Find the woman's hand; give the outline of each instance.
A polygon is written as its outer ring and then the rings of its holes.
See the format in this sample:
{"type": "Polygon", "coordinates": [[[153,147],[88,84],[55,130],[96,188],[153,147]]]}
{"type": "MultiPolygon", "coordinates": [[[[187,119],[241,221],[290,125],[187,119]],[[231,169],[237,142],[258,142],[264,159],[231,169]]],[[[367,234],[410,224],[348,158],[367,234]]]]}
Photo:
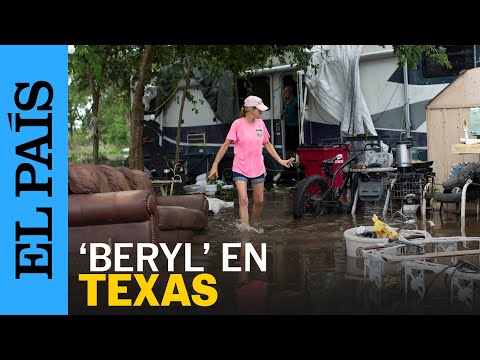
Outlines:
{"type": "Polygon", "coordinates": [[[211,169],[208,175],[208,179],[211,179],[216,180],[218,176],[218,170],[217,165],[213,164],[211,169]]]}
{"type": "Polygon", "coordinates": [[[280,161],[281,165],[283,165],[285,167],[289,168],[293,166],[292,162],[296,159],[293,157],[292,157],[288,159],[283,159],[280,161]]]}

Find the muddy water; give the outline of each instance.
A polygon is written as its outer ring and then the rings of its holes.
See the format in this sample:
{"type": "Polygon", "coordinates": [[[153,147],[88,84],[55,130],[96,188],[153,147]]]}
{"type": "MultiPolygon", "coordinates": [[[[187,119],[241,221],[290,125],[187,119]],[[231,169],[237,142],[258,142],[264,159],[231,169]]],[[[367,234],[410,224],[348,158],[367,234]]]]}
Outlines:
{"type": "MultiPolygon", "coordinates": [[[[210,215],[208,231],[193,238],[192,242],[198,256],[193,256],[205,267],[205,271],[216,276],[219,296],[214,306],[201,310],[207,314],[242,314],[246,313],[279,314],[474,314],[480,313],[479,294],[479,283],[463,286],[463,294],[453,294],[445,276],[426,276],[422,285],[424,296],[412,285],[405,286],[405,276],[401,272],[382,274],[383,281],[379,284],[364,278],[363,261],[347,257],[343,231],[348,228],[361,225],[372,225],[372,213],[381,214],[383,204],[373,204],[358,210],[356,216],[333,214],[311,219],[294,220],[292,214],[292,194],[281,190],[266,192],[263,218],[259,226],[264,229],[262,234],[251,231],[240,231],[237,227],[238,207],[221,209],[217,215],[210,215]],[[222,243],[239,243],[242,250],[249,242],[260,255],[262,244],[266,247],[266,269],[262,272],[252,259],[252,271],[228,272],[222,270],[222,243]],[[209,243],[210,249],[205,256],[203,243],[209,243]]],[[[419,229],[427,230],[433,236],[462,236],[460,218],[453,213],[440,213],[436,211],[427,215],[427,222],[411,214],[419,229]]],[[[480,236],[480,222],[473,211],[469,211],[467,217],[464,236],[480,236]]],[[[232,262],[232,266],[244,267],[244,253],[231,251],[240,257],[232,262]]],[[[472,260],[478,265],[478,257],[472,260]]]]}

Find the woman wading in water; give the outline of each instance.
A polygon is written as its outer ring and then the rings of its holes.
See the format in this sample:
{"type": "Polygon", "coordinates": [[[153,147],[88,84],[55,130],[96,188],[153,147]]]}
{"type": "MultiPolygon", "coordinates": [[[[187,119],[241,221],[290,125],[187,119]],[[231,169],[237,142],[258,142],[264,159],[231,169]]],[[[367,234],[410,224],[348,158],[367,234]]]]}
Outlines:
{"type": "Polygon", "coordinates": [[[213,163],[209,174],[209,178],[216,179],[218,175],[218,165],[224,156],[230,144],[234,144],[233,176],[238,194],[239,212],[240,219],[244,224],[256,227],[262,214],[264,199],[264,185],[266,169],[262,152],[264,146],[272,158],[283,166],[289,168],[292,166],[292,161],[296,158],[283,159],[279,156],[275,149],[269,140],[270,136],[268,131],[261,117],[263,111],[268,110],[268,107],[264,105],[262,99],[256,96],[249,96],[245,100],[240,113],[240,117],[233,122],[228,133],[225,141],[220,148],[213,163]],[[253,192],[253,200],[252,215],[249,223],[247,183],[250,181],[253,192]]]}

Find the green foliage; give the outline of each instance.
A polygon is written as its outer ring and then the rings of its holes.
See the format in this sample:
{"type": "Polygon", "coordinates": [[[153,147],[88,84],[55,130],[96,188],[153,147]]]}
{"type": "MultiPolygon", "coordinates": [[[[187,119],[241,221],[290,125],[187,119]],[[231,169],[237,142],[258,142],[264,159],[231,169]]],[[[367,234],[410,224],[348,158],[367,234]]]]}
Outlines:
{"type": "MultiPolygon", "coordinates": [[[[69,65],[69,124],[79,121],[82,125],[81,129],[74,132],[71,141],[83,144],[91,140],[91,131],[90,122],[92,107],[91,103],[92,95],[100,94],[98,117],[100,139],[104,145],[112,144],[118,147],[125,147],[128,142],[130,132],[127,124],[130,114],[130,79],[139,76],[139,65],[144,45],[77,45],[75,54],[68,57],[69,65]]],[[[155,53],[151,71],[175,67],[178,71],[161,73],[156,81],[162,82],[168,80],[169,86],[168,90],[158,96],[161,101],[156,111],[175,93],[181,80],[185,77],[189,58],[194,53],[195,61],[193,67],[206,72],[218,79],[228,70],[235,76],[260,68],[265,68],[280,64],[296,64],[300,68],[307,69],[309,62],[311,45],[202,45],[155,45],[155,53]]],[[[399,57],[399,66],[406,62],[411,69],[415,68],[423,52],[432,61],[451,68],[444,47],[436,45],[393,45],[394,51],[399,57]]],[[[186,99],[194,104],[194,111],[196,111],[196,100],[187,90],[186,99]]],[[[137,124],[142,121],[143,110],[131,123],[137,124]]],[[[140,149],[142,144],[130,144],[140,149]]],[[[248,85],[248,74],[246,80],[248,85]]]]}
{"type": "MultiPolygon", "coordinates": [[[[129,130],[127,120],[130,113],[130,104],[125,90],[117,90],[112,84],[102,93],[100,103],[98,116],[101,120],[99,124],[99,131],[101,140],[103,144],[111,144],[119,148],[123,148],[129,146],[129,130]]],[[[79,128],[75,127],[72,131],[72,136],[69,140],[79,145],[92,144],[92,135],[90,123],[91,115],[91,97],[86,89],[81,91],[74,80],[69,86],[69,126],[76,122],[81,124],[79,128]]]]}
{"type": "Polygon", "coordinates": [[[431,208],[433,208],[437,203],[438,202],[435,196],[434,195],[435,193],[439,191],[435,186],[431,191],[432,197],[430,199],[429,203],[431,208]]]}
{"type": "Polygon", "coordinates": [[[118,147],[129,147],[130,136],[129,129],[124,119],[118,117],[113,121],[105,132],[102,138],[102,144],[112,144],[118,147]]]}
{"type": "MultiPolygon", "coordinates": [[[[120,148],[128,147],[130,134],[126,118],[126,116],[129,112],[128,104],[121,98],[111,99],[107,95],[100,109],[100,117],[103,121],[100,125],[101,140],[104,145],[110,144],[120,148]]],[[[92,132],[89,121],[88,114],[90,114],[90,109],[86,109],[85,116],[79,116],[72,118],[81,122],[80,128],[74,128],[69,137],[69,143],[80,145],[92,144],[92,132]]],[[[88,101],[81,103],[77,104],[77,108],[83,109],[88,106],[88,101]]],[[[75,96],[74,92],[70,90],[69,95],[75,96]]]]}
{"type": "Polygon", "coordinates": [[[216,179],[210,178],[207,177],[207,184],[210,185],[216,184],[216,179]]]}
{"type": "Polygon", "coordinates": [[[192,105],[192,109],[191,109],[196,115],[199,112],[197,106],[200,102],[200,106],[204,104],[204,100],[200,98],[198,98],[198,99],[193,96],[190,91],[185,91],[185,96],[187,101],[188,100],[192,105]]]}
{"type": "Polygon", "coordinates": [[[215,69],[220,72],[228,69],[237,75],[249,70],[266,67],[270,67],[274,65],[274,60],[277,59],[279,63],[286,64],[297,64],[301,67],[306,67],[310,58],[308,51],[313,45],[222,45],[209,45],[199,47],[197,57],[198,59],[197,66],[215,69]]]}
{"type": "Polygon", "coordinates": [[[80,90],[90,89],[92,85],[102,88],[111,85],[119,89],[128,90],[131,75],[135,73],[138,62],[140,58],[140,46],[136,45],[78,45],[74,55],[68,57],[69,65],[69,74],[74,80],[80,90]]]}
{"type": "MultiPolygon", "coordinates": [[[[91,133],[86,131],[79,130],[75,131],[70,135],[70,133],[68,139],[70,149],[71,148],[89,146],[91,146],[92,140],[91,133]]],[[[91,150],[90,148],[90,152],[91,154],[91,150]]]]}
{"type": "MultiPolygon", "coordinates": [[[[77,136],[69,140],[69,145],[68,158],[69,162],[80,163],[92,163],[92,138],[82,137],[77,136]]],[[[123,166],[125,161],[126,154],[122,151],[122,149],[115,146],[109,145],[105,145],[100,148],[100,152],[99,156],[101,163],[105,164],[116,163],[123,166]]]]}
{"type": "Polygon", "coordinates": [[[127,122],[127,116],[129,116],[130,110],[130,105],[122,91],[117,91],[114,87],[109,87],[102,96],[101,105],[99,111],[99,118],[101,119],[100,128],[101,140],[103,144],[111,144],[117,147],[123,148],[129,146],[129,130],[127,122]]]}
{"type": "Polygon", "coordinates": [[[444,66],[450,70],[451,66],[446,53],[446,49],[440,45],[393,45],[394,52],[398,55],[398,65],[402,67],[406,60],[409,68],[413,70],[416,69],[418,62],[420,58],[423,53],[428,57],[430,61],[444,66]]]}
{"type": "MultiPolygon", "coordinates": [[[[118,136],[122,131],[116,126],[108,126],[116,120],[116,116],[106,117],[106,121],[102,118],[102,114],[99,112],[102,98],[109,95],[106,91],[114,89],[119,96],[127,103],[129,103],[130,78],[138,64],[138,60],[141,54],[139,46],[111,45],[79,45],[74,55],[68,57],[69,61],[69,70],[70,84],[78,90],[78,92],[87,91],[91,97],[91,114],[90,119],[82,119],[82,124],[86,129],[91,125],[93,133],[92,149],[94,164],[99,160],[100,144],[100,139],[105,133],[105,129],[113,129],[118,136]]],[[[119,138],[119,142],[124,142],[125,136],[119,138]]],[[[110,138],[114,139],[116,138],[113,134],[110,138]]],[[[70,124],[75,120],[69,119],[70,124]]]]}
{"type": "Polygon", "coordinates": [[[78,89],[77,83],[70,80],[69,86],[68,97],[68,117],[69,129],[75,130],[75,127],[78,125],[82,126],[88,122],[91,116],[91,97],[88,91],[78,89]]]}

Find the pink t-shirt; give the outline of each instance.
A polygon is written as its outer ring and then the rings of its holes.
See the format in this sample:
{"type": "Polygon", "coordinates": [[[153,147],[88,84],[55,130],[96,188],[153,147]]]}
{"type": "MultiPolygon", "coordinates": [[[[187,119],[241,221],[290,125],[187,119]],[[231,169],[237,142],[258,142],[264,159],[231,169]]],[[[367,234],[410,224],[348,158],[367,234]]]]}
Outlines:
{"type": "Polygon", "coordinates": [[[268,142],[270,136],[266,127],[262,119],[256,119],[250,123],[243,117],[237,119],[233,122],[227,135],[227,139],[232,140],[234,144],[234,157],[232,170],[250,178],[258,177],[266,172],[264,161],[262,152],[264,144],[268,142]]]}

